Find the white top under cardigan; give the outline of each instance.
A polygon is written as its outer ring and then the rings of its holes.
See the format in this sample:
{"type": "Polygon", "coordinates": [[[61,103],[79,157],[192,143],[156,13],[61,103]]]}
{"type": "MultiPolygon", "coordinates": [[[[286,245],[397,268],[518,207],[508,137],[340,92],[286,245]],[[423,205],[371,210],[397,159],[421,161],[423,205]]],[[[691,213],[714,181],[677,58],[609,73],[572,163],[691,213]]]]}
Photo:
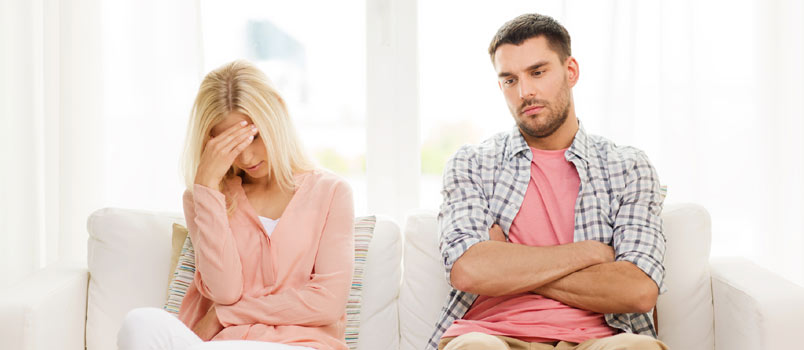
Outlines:
{"type": "Polygon", "coordinates": [[[279,221],[279,219],[271,219],[263,216],[259,216],[259,218],[263,225],[268,236],[270,237],[275,228],[279,221]]]}

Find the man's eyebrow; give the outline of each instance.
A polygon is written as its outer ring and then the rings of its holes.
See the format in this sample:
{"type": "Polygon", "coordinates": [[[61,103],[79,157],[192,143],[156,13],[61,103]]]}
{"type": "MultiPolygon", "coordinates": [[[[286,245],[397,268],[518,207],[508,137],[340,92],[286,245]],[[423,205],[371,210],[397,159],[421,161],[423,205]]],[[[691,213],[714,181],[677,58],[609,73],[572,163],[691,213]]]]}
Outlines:
{"type": "MultiPolygon", "coordinates": [[[[549,62],[545,60],[541,61],[539,61],[533,64],[525,69],[526,71],[530,71],[538,69],[548,64],[549,62]]],[[[501,78],[510,76],[515,75],[512,73],[503,71],[498,74],[498,78],[501,78]]]]}

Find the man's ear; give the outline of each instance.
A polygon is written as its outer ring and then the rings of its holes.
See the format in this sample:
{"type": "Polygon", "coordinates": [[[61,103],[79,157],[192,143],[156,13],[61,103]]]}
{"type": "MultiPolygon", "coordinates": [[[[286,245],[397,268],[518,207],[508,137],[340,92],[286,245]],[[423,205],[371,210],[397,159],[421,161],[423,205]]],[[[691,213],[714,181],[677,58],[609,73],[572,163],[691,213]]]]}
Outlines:
{"type": "Polygon", "coordinates": [[[567,68],[567,77],[569,86],[572,87],[578,82],[579,76],[579,67],[577,62],[573,56],[568,56],[566,64],[567,68]]]}

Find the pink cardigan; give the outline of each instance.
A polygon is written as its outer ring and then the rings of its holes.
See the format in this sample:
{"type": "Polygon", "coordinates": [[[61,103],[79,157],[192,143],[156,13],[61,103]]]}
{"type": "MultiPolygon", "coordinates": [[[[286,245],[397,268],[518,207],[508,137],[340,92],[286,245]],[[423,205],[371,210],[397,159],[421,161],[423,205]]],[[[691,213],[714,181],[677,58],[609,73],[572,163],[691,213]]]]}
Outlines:
{"type": "Polygon", "coordinates": [[[295,175],[297,189],[271,236],[267,236],[256,212],[246,198],[240,176],[228,179],[223,193],[198,184],[184,193],[183,202],[188,231],[195,249],[196,269],[193,284],[189,287],[179,312],[179,319],[191,328],[215,305],[218,317],[224,328],[212,340],[229,340],[244,339],[277,342],[320,349],[347,349],[344,336],[345,310],[352,278],[354,254],[353,229],[354,218],[352,193],[348,183],[333,174],[320,170],[295,175]],[[225,198],[235,198],[238,206],[230,218],[226,215],[225,198]]]}

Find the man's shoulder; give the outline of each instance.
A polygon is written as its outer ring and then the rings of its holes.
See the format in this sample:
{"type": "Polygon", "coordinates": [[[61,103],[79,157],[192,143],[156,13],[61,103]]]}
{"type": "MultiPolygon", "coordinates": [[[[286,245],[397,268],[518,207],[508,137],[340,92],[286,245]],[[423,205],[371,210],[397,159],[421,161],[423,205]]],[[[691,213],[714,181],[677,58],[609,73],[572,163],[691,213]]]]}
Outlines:
{"type": "Polygon", "coordinates": [[[619,145],[612,141],[602,136],[590,134],[588,136],[589,144],[590,158],[598,161],[602,165],[609,167],[624,168],[631,168],[638,164],[646,163],[650,163],[645,152],[636,147],[625,145],[619,145]]]}
{"type": "Polygon", "coordinates": [[[453,164],[460,161],[470,161],[477,164],[487,164],[496,162],[502,159],[510,140],[511,136],[511,132],[500,132],[476,144],[465,144],[458,149],[450,158],[447,164],[453,164]]]}

